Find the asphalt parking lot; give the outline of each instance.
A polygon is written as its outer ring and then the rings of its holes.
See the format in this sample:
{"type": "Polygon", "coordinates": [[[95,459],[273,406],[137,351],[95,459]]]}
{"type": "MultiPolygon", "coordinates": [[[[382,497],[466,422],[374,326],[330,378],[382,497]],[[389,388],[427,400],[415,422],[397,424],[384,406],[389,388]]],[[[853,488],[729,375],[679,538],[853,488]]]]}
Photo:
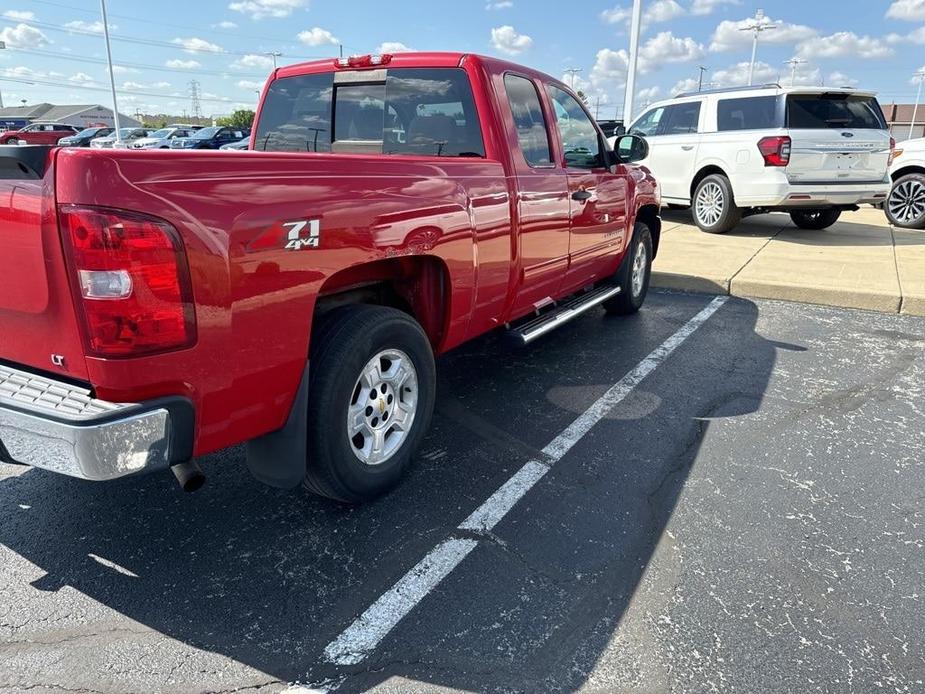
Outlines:
{"type": "Polygon", "coordinates": [[[107,692],[279,691],[293,684],[349,691],[911,692],[925,689],[925,326],[922,318],[730,297],[680,340],[669,342],[711,303],[713,297],[657,292],[639,315],[624,320],[593,312],[524,351],[509,352],[495,335],[480,339],[440,360],[437,415],[418,464],[404,485],[377,503],[348,509],[315,497],[268,489],[249,479],[239,448],[203,460],[209,484],[198,494],[185,497],[167,475],[96,485],[0,464],[0,690],[107,692]],[[356,659],[329,657],[360,615],[389,619],[389,611],[367,612],[396,587],[408,614],[356,659]],[[457,527],[531,460],[550,468],[489,531],[461,530],[457,527]],[[402,578],[450,539],[471,548],[457,566],[424,590],[402,578]],[[611,408],[597,408],[593,426],[555,456],[547,446],[615,390],[611,408]]]}

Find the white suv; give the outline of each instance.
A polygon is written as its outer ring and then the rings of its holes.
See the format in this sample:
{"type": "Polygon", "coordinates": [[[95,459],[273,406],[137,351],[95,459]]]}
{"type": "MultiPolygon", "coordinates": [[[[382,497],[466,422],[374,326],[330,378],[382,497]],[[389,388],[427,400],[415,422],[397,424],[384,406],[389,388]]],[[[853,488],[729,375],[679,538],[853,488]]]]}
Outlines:
{"type": "Polygon", "coordinates": [[[693,217],[701,230],[721,234],[734,228],[743,216],[777,210],[788,211],[794,223],[801,228],[822,229],[836,222],[842,210],[855,209],[862,203],[883,204],[891,188],[887,172],[893,143],[874,93],[844,88],[782,88],[776,85],[689,93],[652,105],[630,127],[628,132],[646,137],[650,155],[640,163],[649,167],[661,185],[663,201],[673,207],[693,207],[693,217]]]}
{"type": "Polygon", "coordinates": [[[895,226],[914,229],[925,229],[925,137],[899,143],[894,152],[894,158],[890,168],[890,173],[893,184],[888,200],[884,207],[889,221],[895,226]]]}

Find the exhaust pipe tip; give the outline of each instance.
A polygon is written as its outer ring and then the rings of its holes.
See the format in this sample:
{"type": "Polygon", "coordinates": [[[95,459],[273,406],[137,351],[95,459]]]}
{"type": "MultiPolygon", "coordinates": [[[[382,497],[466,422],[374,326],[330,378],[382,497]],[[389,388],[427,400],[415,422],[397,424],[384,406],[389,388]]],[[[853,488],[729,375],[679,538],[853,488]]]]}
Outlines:
{"type": "Polygon", "coordinates": [[[177,480],[182,490],[187,493],[192,493],[202,488],[206,481],[206,477],[198,464],[194,461],[189,461],[173,465],[172,464],[171,469],[177,480]]]}

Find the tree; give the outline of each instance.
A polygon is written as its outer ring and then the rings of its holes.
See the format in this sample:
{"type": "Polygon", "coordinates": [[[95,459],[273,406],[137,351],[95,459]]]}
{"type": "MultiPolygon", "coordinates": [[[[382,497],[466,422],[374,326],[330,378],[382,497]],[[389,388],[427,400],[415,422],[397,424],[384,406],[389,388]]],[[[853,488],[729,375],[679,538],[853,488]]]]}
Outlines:
{"type": "Polygon", "coordinates": [[[237,109],[229,116],[224,116],[216,119],[216,123],[221,126],[241,128],[251,128],[255,117],[255,111],[248,109],[237,109]]]}

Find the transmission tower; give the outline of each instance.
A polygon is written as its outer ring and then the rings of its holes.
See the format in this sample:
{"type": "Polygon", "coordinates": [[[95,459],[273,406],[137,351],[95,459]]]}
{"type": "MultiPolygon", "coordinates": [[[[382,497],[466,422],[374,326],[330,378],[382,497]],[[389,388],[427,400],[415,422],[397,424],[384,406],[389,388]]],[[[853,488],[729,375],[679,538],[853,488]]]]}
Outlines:
{"type": "Polygon", "coordinates": [[[190,108],[192,117],[196,119],[201,119],[202,117],[200,99],[201,93],[200,88],[200,84],[197,80],[193,80],[188,83],[190,91],[190,108]]]}

